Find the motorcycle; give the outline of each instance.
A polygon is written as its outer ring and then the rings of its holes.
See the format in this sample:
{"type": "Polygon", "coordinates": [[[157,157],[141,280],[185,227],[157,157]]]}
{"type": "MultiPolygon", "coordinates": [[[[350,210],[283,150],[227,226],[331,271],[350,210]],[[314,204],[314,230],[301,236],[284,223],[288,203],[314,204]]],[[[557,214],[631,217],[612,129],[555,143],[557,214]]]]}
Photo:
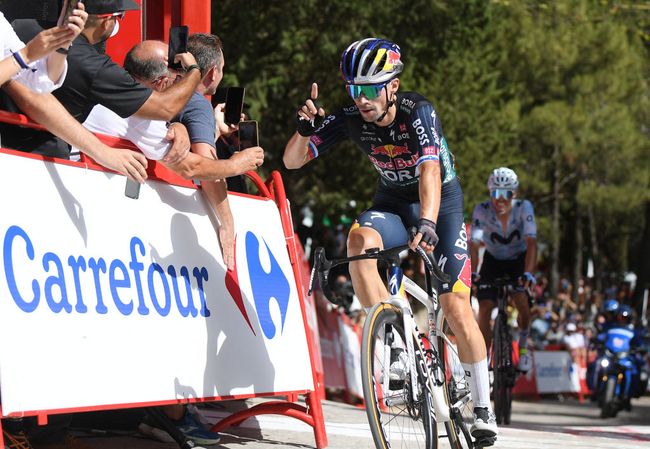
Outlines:
{"type": "Polygon", "coordinates": [[[633,378],[637,376],[637,366],[634,360],[634,350],[629,346],[634,334],[626,328],[614,328],[596,339],[592,339],[592,344],[599,349],[600,356],[591,364],[588,370],[588,386],[593,392],[593,397],[601,410],[601,418],[615,417],[621,409],[631,410],[631,391],[633,378]]]}

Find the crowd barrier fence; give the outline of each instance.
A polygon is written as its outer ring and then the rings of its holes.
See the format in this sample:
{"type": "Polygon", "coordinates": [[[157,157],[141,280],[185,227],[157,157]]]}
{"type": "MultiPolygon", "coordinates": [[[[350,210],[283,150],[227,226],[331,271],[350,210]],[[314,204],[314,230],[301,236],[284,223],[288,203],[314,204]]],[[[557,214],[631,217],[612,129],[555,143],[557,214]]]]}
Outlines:
{"type": "MultiPolygon", "coordinates": [[[[265,184],[256,173],[248,173],[261,195],[229,194],[236,226],[236,269],[225,271],[215,230],[216,220],[194,184],[151,160],[147,169],[150,179],[143,186],[138,201],[124,197],[124,177],[106,170],[84,155],[78,163],[4,149],[0,150],[0,181],[3,191],[0,227],[4,244],[0,267],[0,339],[11,344],[0,345],[0,417],[36,416],[39,424],[46,424],[48,415],[53,414],[261,397],[287,398],[263,403],[220,420],[212,430],[222,430],[257,414],[272,413],[297,418],[312,426],[317,448],[328,446],[322,411],[323,381],[312,331],[315,322],[313,301],[305,296],[304,273],[281,176],[275,171],[265,184]],[[296,403],[298,396],[304,396],[306,407],[296,403]]],[[[0,120],[29,127],[40,128],[24,116],[0,111],[0,120]]],[[[109,145],[133,149],[130,144],[118,139],[102,138],[109,145]]]]}

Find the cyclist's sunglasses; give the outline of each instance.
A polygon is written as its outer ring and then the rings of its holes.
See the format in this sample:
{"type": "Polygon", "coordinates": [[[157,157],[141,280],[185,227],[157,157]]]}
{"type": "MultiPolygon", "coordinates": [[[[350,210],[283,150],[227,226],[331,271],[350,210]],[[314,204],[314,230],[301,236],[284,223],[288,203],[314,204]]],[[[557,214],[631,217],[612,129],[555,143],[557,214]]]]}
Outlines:
{"type": "Polygon", "coordinates": [[[369,100],[373,100],[377,98],[386,85],[384,82],[383,84],[361,85],[350,84],[346,85],[346,89],[349,95],[354,99],[356,99],[363,95],[369,100]]]}
{"type": "Polygon", "coordinates": [[[115,17],[116,19],[121,20],[124,18],[126,11],[122,11],[118,12],[105,14],[100,14],[96,16],[99,18],[111,18],[115,17]]]}
{"type": "Polygon", "coordinates": [[[514,195],[514,191],[513,190],[503,189],[494,189],[489,193],[491,193],[491,197],[498,200],[500,198],[504,198],[502,199],[508,200],[512,199],[514,195]]]}

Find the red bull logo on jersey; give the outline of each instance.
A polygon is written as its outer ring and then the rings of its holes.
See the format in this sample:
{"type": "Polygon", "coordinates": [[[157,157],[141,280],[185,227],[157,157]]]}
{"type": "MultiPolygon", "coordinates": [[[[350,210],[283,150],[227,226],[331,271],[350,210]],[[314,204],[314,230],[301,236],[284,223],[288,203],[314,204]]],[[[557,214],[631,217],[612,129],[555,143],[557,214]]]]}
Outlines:
{"type": "Polygon", "coordinates": [[[452,288],[452,292],[469,292],[471,283],[471,264],[469,256],[466,254],[454,254],[455,258],[463,261],[463,266],[458,275],[458,280],[454,284],[452,288]]]}
{"type": "Polygon", "coordinates": [[[389,145],[373,147],[371,155],[383,155],[391,157],[389,158],[394,158],[400,155],[405,154],[409,154],[410,152],[407,147],[403,146],[398,146],[390,144],[389,145]]]}
{"type": "Polygon", "coordinates": [[[390,169],[392,170],[410,168],[416,166],[418,159],[418,154],[413,154],[410,159],[405,159],[399,158],[395,159],[385,162],[377,159],[371,155],[367,155],[371,161],[376,167],[384,169],[390,169]]]}

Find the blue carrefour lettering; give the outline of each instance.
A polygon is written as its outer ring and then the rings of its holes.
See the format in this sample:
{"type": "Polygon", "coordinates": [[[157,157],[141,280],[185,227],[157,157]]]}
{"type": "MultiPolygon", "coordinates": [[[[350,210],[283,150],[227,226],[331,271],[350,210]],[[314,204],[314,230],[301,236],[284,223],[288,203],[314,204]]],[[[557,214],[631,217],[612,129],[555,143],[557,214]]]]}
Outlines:
{"type": "Polygon", "coordinates": [[[171,304],[170,289],[163,269],[158,263],[152,263],[149,268],[147,278],[149,290],[151,295],[152,303],[157,312],[162,316],[166,316],[170,313],[171,304]],[[160,305],[156,292],[154,282],[154,274],[157,272],[162,283],[164,292],[164,305],[160,305]]]}
{"type": "Polygon", "coordinates": [[[99,272],[106,273],[107,271],[106,261],[102,258],[96,259],[90,258],[88,262],[88,266],[91,270],[93,274],[93,278],[95,287],[96,299],[97,299],[96,312],[100,314],[104,314],[108,313],[108,309],[103,302],[103,297],[101,288],[100,283],[99,272]]]}
{"type": "Polygon", "coordinates": [[[78,313],[87,313],[87,308],[83,301],[83,297],[80,285],[79,274],[79,270],[86,271],[86,264],[85,259],[82,255],[75,259],[73,256],[69,256],[68,260],[68,264],[71,268],[73,272],[75,291],[77,301],[75,309],[78,313]]]}
{"type": "Polygon", "coordinates": [[[131,301],[125,303],[121,299],[118,293],[118,288],[128,288],[132,285],[125,265],[122,261],[115,259],[111,264],[109,270],[109,281],[111,293],[115,304],[119,311],[124,315],[130,315],[133,310],[133,302],[131,301]],[[121,272],[121,276],[116,276],[118,270],[121,272]]]}
{"type": "Polygon", "coordinates": [[[137,261],[136,251],[136,246],[140,248],[141,255],[145,255],[144,245],[141,240],[136,237],[133,237],[130,242],[130,248],[131,260],[129,267],[133,272],[136,285],[138,301],[138,313],[145,315],[149,314],[149,309],[145,306],[140,276],[139,274],[144,268],[144,264],[137,261]]]}
{"type": "Polygon", "coordinates": [[[49,273],[49,266],[53,264],[56,269],[56,275],[49,276],[45,282],[44,293],[47,302],[53,312],[58,313],[62,310],[64,310],[68,313],[72,312],[72,307],[67,298],[67,291],[63,271],[63,267],[60,259],[56,254],[49,252],[44,255],[42,262],[44,270],[49,273]],[[54,288],[58,289],[58,300],[55,299],[53,290],[54,288]]]}
{"type": "Polygon", "coordinates": [[[89,257],[82,255],[68,255],[62,256],[55,251],[43,251],[39,257],[37,249],[26,231],[18,225],[8,227],[3,240],[3,268],[9,294],[0,291],[0,301],[9,296],[20,310],[27,313],[35,312],[41,304],[55,314],[66,313],[86,314],[94,307],[94,312],[101,315],[116,311],[125,316],[135,315],[148,316],[153,309],[158,316],[169,316],[175,307],[181,317],[209,317],[211,313],[207,306],[206,287],[211,275],[206,267],[180,267],[180,271],[172,265],[164,267],[154,262],[146,262],[150,257],[142,240],[135,236],[130,239],[127,260],[114,259],[108,261],[101,257],[89,257]],[[113,302],[106,303],[104,298],[107,289],[113,302]],[[198,305],[194,302],[194,287],[198,292],[198,305]],[[185,289],[179,288],[179,278],[183,278],[185,289]],[[41,271],[37,262],[30,266],[29,261],[40,261],[41,271]],[[28,294],[30,284],[32,293],[28,294]],[[41,292],[44,298],[41,302],[41,292]]]}
{"type": "Polygon", "coordinates": [[[18,291],[13,266],[12,250],[13,246],[13,242],[16,237],[20,237],[25,241],[27,256],[30,260],[34,260],[35,254],[33,244],[24,230],[18,226],[13,225],[6,231],[3,247],[3,258],[7,282],[10,293],[14,301],[20,309],[26,312],[33,312],[38,306],[40,299],[40,288],[38,283],[35,279],[32,282],[33,297],[31,301],[25,301],[18,291]]]}
{"type": "Polygon", "coordinates": [[[268,244],[263,240],[270,263],[270,268],[268,272],[263,268],[260,258],[260,244],[258,238],[251,232],[247,232],[245,241],[248,266],[253,296],[262,330],[267,338],[272,339],[276,333],[276,327],[270,315],[270,302],[274,299],[279,306],[281,317],[281,331],[284,326],[290,295],[290,285],[278,262],[269,248],[268,244]]]}

